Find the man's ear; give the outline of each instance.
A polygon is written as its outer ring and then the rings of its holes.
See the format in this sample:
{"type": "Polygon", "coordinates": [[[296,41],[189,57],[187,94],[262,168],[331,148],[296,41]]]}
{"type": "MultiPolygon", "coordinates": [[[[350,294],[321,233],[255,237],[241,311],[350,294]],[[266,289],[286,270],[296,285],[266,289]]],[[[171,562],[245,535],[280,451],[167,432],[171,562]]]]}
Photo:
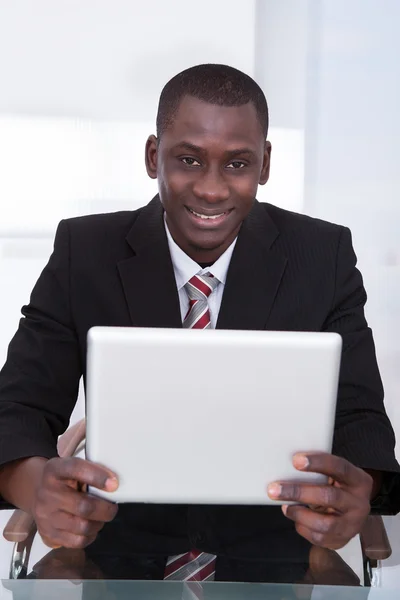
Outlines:
{"type": "Polygon", "coordinates": [[[266,184],[269,178],[270,172],[271,153],[272,149],[271,143],[266,140],[265,145],[262,170],[260,175],[259,184],[262,185],[266,184]]]}
{"type": "Polygon", "coordinates": [[[157,139],[155,135],[150,135],[146,143],[145,150],[145,159],[146,169],[148,174],[150,178],[155,179],[157,178],[157,150],[158,152],[157,143],[157,139]]]}

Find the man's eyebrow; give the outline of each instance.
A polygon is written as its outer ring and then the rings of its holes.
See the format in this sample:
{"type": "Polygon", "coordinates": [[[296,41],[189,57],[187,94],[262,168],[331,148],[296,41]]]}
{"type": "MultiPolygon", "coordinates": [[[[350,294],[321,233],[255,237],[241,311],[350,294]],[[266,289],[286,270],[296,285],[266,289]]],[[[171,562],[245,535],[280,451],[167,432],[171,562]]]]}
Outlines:
{"type": "Polygon", "coordinates": [[[204,154],[205,150],[204,149],[189,142],[184,141],[177,144],[176,143],[175,149],[182,149],[193,152],[197,153],[201,153],[204,154]]]}
{"type": "MultiPolygon", "coordinates": [[[[189,142],[184,141],[179,143],[175,147],[175,149],[182,149],[196,153],[201,154],[205,154],[207,150],[189,142]]],[[[227,156],[232,157],[245,154],[253,157],[256,156],[255,151],[247,147],[239,148],[230,150],[226,150],[225,153],[227,156]]]]}
{"type": "Polygon", "coordinates": [[[250,148],[242,147],[244,148],[240,148],[226,151],[226,154],[230,156],[244,155],[244,154],[252,156],[256,156],[256,155],[255,151],[250,148]]]}

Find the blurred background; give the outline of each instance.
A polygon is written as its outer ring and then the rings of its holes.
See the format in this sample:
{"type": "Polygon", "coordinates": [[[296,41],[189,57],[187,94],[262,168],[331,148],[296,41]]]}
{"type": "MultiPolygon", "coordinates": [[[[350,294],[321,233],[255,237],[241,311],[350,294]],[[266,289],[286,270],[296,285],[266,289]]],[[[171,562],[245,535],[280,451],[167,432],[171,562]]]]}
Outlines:
{"type": "MultiPolygon", "coordinates": [[[[8,343],[17,326],[21,305],[28,302],[30,291],[50,254],[56,226],[61,218],[90,213],[132,209],[147,203],[157,191],[155,182],[147,178],[144,166],[144,145],[148,135],[155,132],[155,117],[159,93],[168,79],[184,68],[203,62],[224,62],[247,72],[261,84],[269,101],[273,152],[271,181],[260,190],[259,198],[292,210],[350,226],[369,298],[366,312],[375,335],[379,363],[385,385],[387,410],[400,437],[400,94],[400,1],[391,0],[203,0],[200,4],[179,0],[143,2],[124,0],[0,0],[0,363],[4,362],[8,343]]],[[[74,418],[82,414],[81,403],[74,418]]]]}

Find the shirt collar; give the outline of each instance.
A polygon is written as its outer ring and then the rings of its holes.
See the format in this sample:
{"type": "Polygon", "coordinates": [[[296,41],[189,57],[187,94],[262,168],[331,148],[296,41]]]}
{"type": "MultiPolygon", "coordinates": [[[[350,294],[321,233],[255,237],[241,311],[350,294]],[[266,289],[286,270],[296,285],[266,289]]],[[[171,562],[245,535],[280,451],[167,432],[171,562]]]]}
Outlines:
{"type": "Polygon", "coordinates": [[[219,280],[221,284],[225,285],[228,271],[232,255],[237,239],[237,237],[223,254],[219,258],[214,264],[209,267],[202,269],[199,264],[190,258],[176,243],[173,239],[164,216],[164,221],[166,233],[178,291],[195,275],[200,274],[210,273],[219,280]]]}

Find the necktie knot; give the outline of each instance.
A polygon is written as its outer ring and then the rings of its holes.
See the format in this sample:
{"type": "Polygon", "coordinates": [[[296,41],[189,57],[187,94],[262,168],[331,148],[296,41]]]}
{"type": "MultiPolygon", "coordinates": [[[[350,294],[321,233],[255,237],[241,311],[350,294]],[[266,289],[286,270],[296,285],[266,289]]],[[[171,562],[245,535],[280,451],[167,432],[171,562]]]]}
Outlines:
{"type": "Polygon", "coordinates": [[[208,299],[211,294],[219,284],[219,280],[209,273],[205,275],[196,275],[191,278],[184,287],[189,299],[189,310],[183,322],[183,328],[200,329],[209,329],[211,326],[211,318],[208,303],[208,299]]]}
{"type": "Polygon", "coordinates": [[[209,273],[203,275],[196,275],[191,278],[184,286],[190,301],[191,300],[206,300],[219,284],[219,280],[209,273]]]}

